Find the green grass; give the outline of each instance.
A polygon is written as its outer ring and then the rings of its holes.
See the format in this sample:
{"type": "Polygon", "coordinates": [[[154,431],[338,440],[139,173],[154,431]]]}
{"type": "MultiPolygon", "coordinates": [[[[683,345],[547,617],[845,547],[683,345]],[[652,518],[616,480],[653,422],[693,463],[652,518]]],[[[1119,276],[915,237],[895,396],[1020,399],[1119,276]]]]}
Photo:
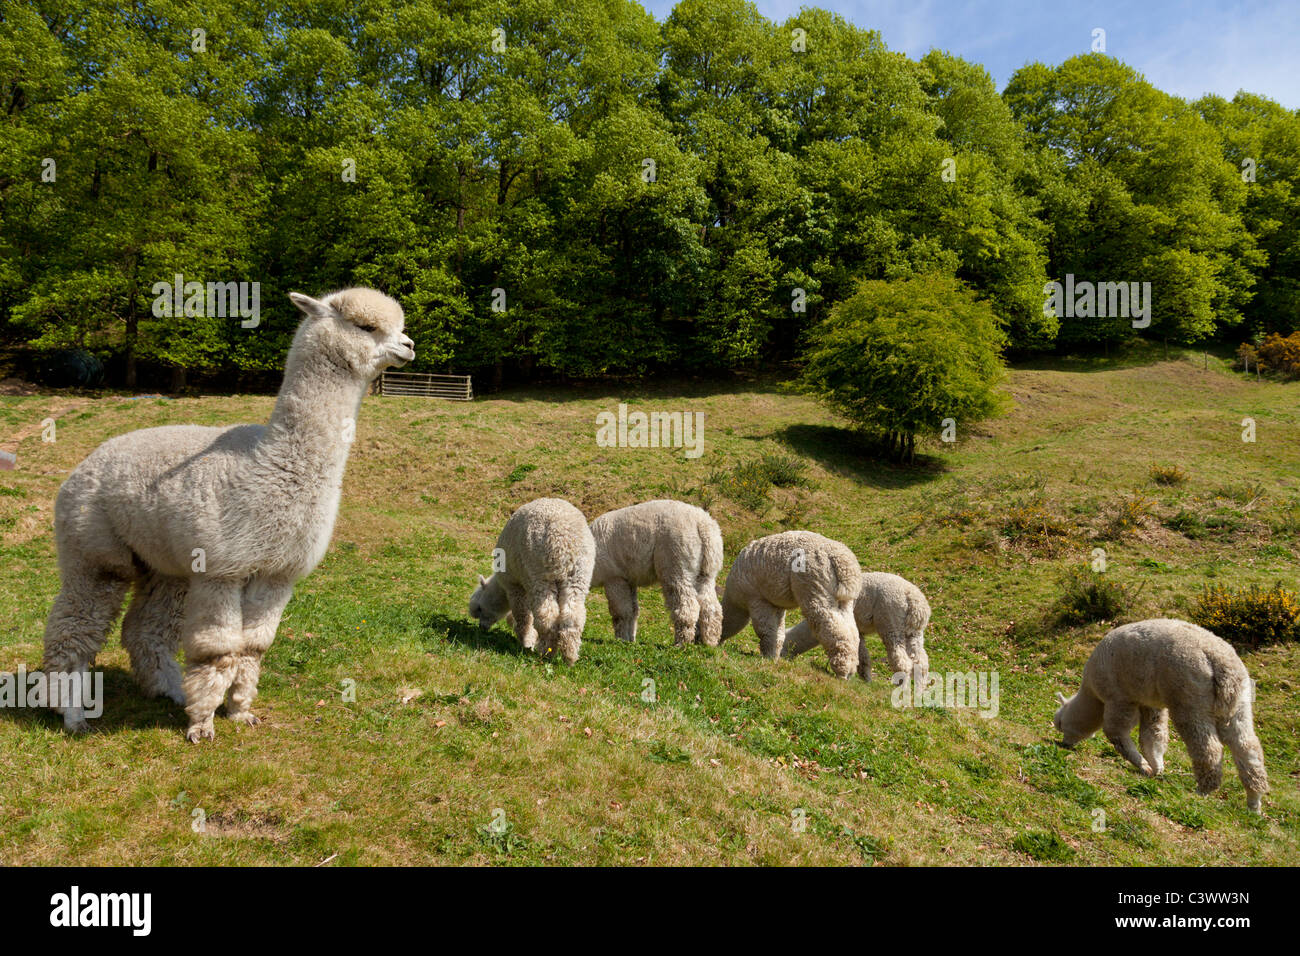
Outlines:
{"type": "MultiPolygon", "coordinates": [[[[1286,642],[1243,655],[1258,684],[1256,719],[1273,783],[1265,820],[1252,819],[1229,761],[1219,793],[1198,797],[1184,747],[1174,734],[1162,779],[1143,779],[1100,737],[1068,752],[1055,747],[1053,692],[1073,693],[1089,650],[1113,622],[1051,623],[1065,575],[1105,551],[1105,576],[1137,597],[1121,616],[1187,615],[1208,582],[1235,588],[1295,581],[1300,531],[1300,446],[1295,441],[1297,387],[1172,362],[1021,368],[1009,379],[1015,410],[904,468],[873,459],[822,407],[773,385],[649,387],[630,397],[637,406],[705,413],[705,454],[690,460],[679,450],[598,448],[594,415],[630,398],[605,388],[517,391],[466,405],[368,397],[362,411],[332,545],[320,568],[299,584],[264,668],[255,729],[219,720],[214,744],[187,745],[179,707],[140,697],[115,636],[100,654],[109,699],[97,734],[69,738],[48,713],[0,710],[0,764],[10,770],[0,812],[0,863],[171,864],[904,864],[1300,864],[1298,645],[1286,642]],[[537,496],[566,496],[588,515],[666,494],[708,504],[721,525],[729,558],[752,537],[800,526],[846,541],[868,568],[899,572],[923,587],[935,612],[926,642],[935,671],[999,671],[1000,712],[892,707],[889,682],[836,681],[818,651],[790,663],[763,660],[748,629],[719,649],[674,647],[660,594],[643,589],[638,644],[616,642],[602,594],[592,594],[580,662],[570,669],[523,654],[504,625],[484,633],[466,619],[465,602],[511,509],[537,496]],[[1183,483],[1152,482],[1152,461],[1184,472],[1183,483]],[[1258,441],[1241,443],[1239,423],[1246,414],[1258,421],[1258,441]]],[[[44,619],[58,584],[51,530],[53,496],[66,473],[105,437],[160,423],[264,421],[271,397],[233,396],[141,403],[108,396],[58,417],[58,442],[41,443],[39,422],[67,399],[44,395],[0,399],[5,432],[19,434],[17,471],[0,473],[0,669],[37,666],[44,619]]]]}

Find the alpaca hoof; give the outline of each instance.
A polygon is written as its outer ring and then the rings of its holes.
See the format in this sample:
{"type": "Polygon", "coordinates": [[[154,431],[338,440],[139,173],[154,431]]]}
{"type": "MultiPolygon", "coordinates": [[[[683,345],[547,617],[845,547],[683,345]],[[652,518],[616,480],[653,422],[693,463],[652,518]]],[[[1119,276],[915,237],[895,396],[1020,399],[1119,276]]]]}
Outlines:
{"type": "Polygon", "coordinates": [[[1262,794],[1248,794],[1247,799],[1247,805],[1248,811],[1258,815],[1262,815],[1262,794]]]}
{"type": "Polygon", "coordinates": [[[860,664],[857,670],[858,676],[865,682],[871,682],[872,678],[871,668],[869,664],[860,664]]]}
{"type": "Polygon", "coordinates": [[[65,731],[74,734],[81,734],[90,732],[91,728],[90,724],[83,718],[69,718],[65,716],[64,725],[65,731]]]}
{"type": "Polygon", "coordinates": [[[190,727],[187,732],[187,740],[191,743],[198,743],[202,740],[215,740],[215,732],[210,722],[206,726],[197,724],[190,727]]]}
{"type": "Polygon", "coordinates": [[[254,715],[250,710],[242,712],[229,714],[228,718],[233,721],[249,726],[256,726],[261,723],[260,719],[254,715]]]}

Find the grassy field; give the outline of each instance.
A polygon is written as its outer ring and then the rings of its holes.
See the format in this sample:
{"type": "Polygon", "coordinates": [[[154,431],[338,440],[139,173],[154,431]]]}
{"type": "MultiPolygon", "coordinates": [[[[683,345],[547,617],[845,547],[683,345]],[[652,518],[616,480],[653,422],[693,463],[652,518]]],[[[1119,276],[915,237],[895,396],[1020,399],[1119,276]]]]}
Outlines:
{"type": "MultiPolygon", "coordinates": [[[[50,713],[0,710],[0,862],[7,864],[464,864],[1300,864],[1299,645],[1282,645],[1242,655],[1258,684],[1257,723],[1273,785],[1263,819],[1251,817],[1230,761],[1219,793],[1197,797],[1185,749],[1175,735],[1163,778],[1143,779],[1099,736],[1070,753],[1053,746],[1053,692],[1073,693],[1088,652],[1110,624],[1063,628],[1046,622],[1065,575],[1105,548],[1109,578],[1141,590],[1124,618],[1185,614],[1206,584],[1295,583],[1300,535],[1300,386],[1252,381],[1196,356],[1144,363],[1059,364],[1013,371],[1014,410],[905,468],[874,462],[822,407],[775,384],[516,392],[467,404],[369,397],[363,407],[333,543],[322,565],[298,586],[264,668],[255,729],[218,719],[215,743],[187,745],[181,708],[140,697],[115,636],[100,655],[109,697],[96,734],[70,738],[50,713]],[[935,611],[926,642],[934,671],[998,671],[1002,698],[996,718],[968,709],[894,708],[878,638],[876,681],[836,681],[818,650],[794,662],[765,662],[749,628],[720,649],[674,648],[660,595],[643,590],[639,643],[616,643],[602,594],[592,594],[581,660],[572,669],[523,654],[504,624],[485,634],[466,619],[466,600],[510,511],[547,494],[567,498],[589,515],[659,495],[706,503],[723,528],[728,559],[753,536],[804,526],[847,542],[868,569],[897,571],[922,586],[935,611]],[[598,448],[594,420],[622,400],[634,409],[705,413],[705,454],[691,461],[678,449],[598,448]],[[791,480],[768,489],[750,464],[776,454],[791,480]],[[1152,466],[1181,467],[1183,484],[1157,485],[1152,466]],[[1245,417],[1256,420],[1256,442],[1241,441],[1245,417]]],[[[266,419],[271,397],[91,398],[53,394],[0,399],[0,446],[17,452],[17,470],[0,474],[0,671],[39,665],[44,618],[58,585],[51,531],[53,498],[63,477],[103,439],[132,429],[179,422],[222,424],[266,419]],[[57,442],[41,442],[40,422],[57,417],[57,442]]]]}

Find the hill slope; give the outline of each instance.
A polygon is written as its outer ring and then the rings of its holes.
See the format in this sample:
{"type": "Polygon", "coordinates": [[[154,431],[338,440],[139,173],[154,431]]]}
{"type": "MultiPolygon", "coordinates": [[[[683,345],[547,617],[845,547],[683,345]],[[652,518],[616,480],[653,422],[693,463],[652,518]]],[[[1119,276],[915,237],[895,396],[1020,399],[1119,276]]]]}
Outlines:
{"type": "MultiPolygon", "coordinates": [[[[1041,623],[1065,569],[1080,567],[1102,546],[1113,579],[1143,588],[1128,618],[1184,612],[1204,584],[1295,583],[1300,525],[1300,445],[1296,444],[1295,386],[1257,383],[1198,362],[1025,370],[1013,373],[1014,412],[907,469],[872,462],[816,403],[762,384],[729,393],[688,388],[513,393],[465,405],[370,397],[364,404],[333,544],[321,567],[299,585],[263,671],[258,728],[238,729],[219,718],[215,745],[186,745],[180,708],[139,697],[115,637],[100,656],[109,695],[99,734],[70,739],[50,714],[0,710],[0,764],[11,770],[0,810],[0,863],[438,863],[485,862],[636,863],[1300,863],[1297,737],[1300,647],[1271,648],[1244,656],[1258,687],[1257,721],[1274,787],[1264,821],[1250,817],[1230,763],[1220,793],[1197,797],[1182,742],[1173,739],[1165,777],[1146,781],[1096,737],[1071,754],[1052,746],[1053,691],[1072,693],[1088,651],[1108,624],[1061,630],[1041,623]],[[639,644],[616,643],[602,595],[592,595],[581,661],[570,669],[521,654],[503,624],[484,634],[466,620],[465,601],[511,508],[541,495],[566,496],[589,515],[654,496],[707,502],[723,527],[728,559],[752,536],[803,526],[846,541],[870,569],[899,571],[921,585],[935,610],[927,644],[935,672],[998,672],[1001,699],[995,718],[973,709],[894,708],[878,637],[869,639],[879,666],[875,683],[835,681],[818,651],[794,663],[763,661],[749,629],[718,650],[674,647],[660,595],[644,590],[639,644]],[[598,448],[595,416],[622,401],[639,410],[704,412],[706,449],[698,460],[673,449],[598,448]],[[802,483],[768,490],[744,465],[768,453],[802,483]],[[1186,484],[1155,486],[1151,465],[1180,465],[1186,484]],[[1242,443],[1242,418],[1256,419],[1257,441],[1242,443]]],[[[270,397],[126,400],[33,396],[0,400],[0,436],[20,435],[17,470],[0,476],[0,670],[37,666],[44,618],[57,587],[50,514],[60,480],[103,438],[135,428],[186,421],[215,424],[266,419],[270,397]],[[40,421],[58,416],[58,442],[41,442],[40,421]]]]}

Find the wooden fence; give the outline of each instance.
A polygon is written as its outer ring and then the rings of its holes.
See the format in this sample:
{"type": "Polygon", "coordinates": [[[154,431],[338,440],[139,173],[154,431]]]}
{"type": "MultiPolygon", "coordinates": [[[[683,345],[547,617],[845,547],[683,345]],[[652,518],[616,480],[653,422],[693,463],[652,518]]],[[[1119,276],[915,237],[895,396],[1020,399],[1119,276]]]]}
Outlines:
{"type": "Polygon", "coordinates": [[[473,397],[471,376],[465,375],[395,372],[386,371],[381,376],[379,382],[379,395],[384,396],[419,396],[459,401],[471,401],[473,397]]]}

